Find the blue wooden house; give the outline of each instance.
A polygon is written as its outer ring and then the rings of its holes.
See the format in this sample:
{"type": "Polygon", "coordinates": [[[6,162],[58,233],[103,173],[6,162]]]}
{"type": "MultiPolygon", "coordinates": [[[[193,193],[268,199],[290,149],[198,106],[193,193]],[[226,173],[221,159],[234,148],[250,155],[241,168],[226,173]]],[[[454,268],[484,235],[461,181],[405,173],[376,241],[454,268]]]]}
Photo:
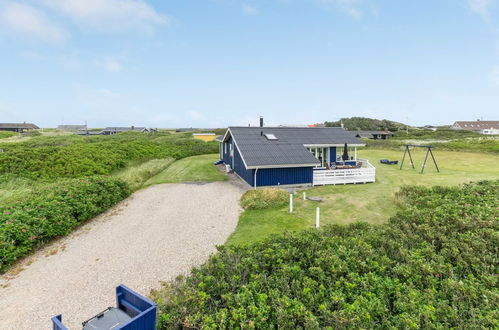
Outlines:
{"type": "Polygon", "coordinates": [[[366,159],[357,159],[357,148],[366,145],[356,138],[355,134],[340,128],[312,127],[229,127],[224,136],[216,139],[220,144],[220,160],[246,182],[253,187],[288,185],[313,185],[359,183],[375,182],[375,168],[366,159]]]}

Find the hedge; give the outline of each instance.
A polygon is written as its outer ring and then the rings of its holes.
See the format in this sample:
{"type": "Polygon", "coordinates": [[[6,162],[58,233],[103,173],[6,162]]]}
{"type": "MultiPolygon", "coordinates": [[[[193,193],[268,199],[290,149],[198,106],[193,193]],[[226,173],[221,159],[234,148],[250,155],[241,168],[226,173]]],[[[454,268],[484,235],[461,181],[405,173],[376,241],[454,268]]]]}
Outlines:
{"type": "Polygon", "coordinates": [[[377,226],[360,223],[347,226],[331,226],[321,230],[312,230],[273,237],[263,242],[248,246],[225,246],[205,264],[194,270],[189,277],[180,277],[152,295],[159,306],[159,329],[203,328],[258,329],[388,328],[499,328],[499,296],[497,271],[499,267],[498,212],[499,181],[478,183],[454,188],[404,188],[400,194],[403,205],[401,211],[386,224],[377,226]]]}
{"type": "Polygon", "coordinates": [[[16,260],[46,242],[56,237],[65,235],[82,223],[98,215],[128,196],[130,192],[128,186],[120,180],[98,176],[81,179],[68,179],[49,185],[38,191],[22,202],[0,207],[0,271],[4,271],[16,260]]]}

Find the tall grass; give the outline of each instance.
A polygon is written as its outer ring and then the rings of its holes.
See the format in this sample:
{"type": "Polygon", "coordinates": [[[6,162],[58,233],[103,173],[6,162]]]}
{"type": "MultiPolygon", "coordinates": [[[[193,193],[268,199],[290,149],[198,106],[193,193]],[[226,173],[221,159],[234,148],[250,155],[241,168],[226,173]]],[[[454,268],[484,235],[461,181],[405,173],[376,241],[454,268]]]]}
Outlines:
{"type": "Polygon", "coordinates": [[[122,170],[114,174],[113,176],[127,183],[133,191],[137,190],[143,187],[144,183],[150,178],[163,171],[176,160],[172,158],[166,158],[164,159],[156,159],[145,162],[139,165],[135,165],[129,166],[122,170]]]}
{"type": "Polygon", "coordinates": [[[16,135],[17,133],[9,131],[0,131],[0,139],[8,138],[16,135]]]}
{"type": "Polygon", "coordinates": [[[25,178],[17,177],[13,175],[0,175],[0,206],[4,205],[10,202],[18,201],[25,198],[22,198],[27,195],[42,183],[36,183],[29,179],[25,178]]]}
{"type": "Polygon", "coordinates": [[[289,194],[285,190],[274,188],[263,188],[265,189],[251,190],[247,191],[241,198],[241,206],[245,209],[264,209],[272,207],[279,207],[284,205],[287,203],[289,194]]]}

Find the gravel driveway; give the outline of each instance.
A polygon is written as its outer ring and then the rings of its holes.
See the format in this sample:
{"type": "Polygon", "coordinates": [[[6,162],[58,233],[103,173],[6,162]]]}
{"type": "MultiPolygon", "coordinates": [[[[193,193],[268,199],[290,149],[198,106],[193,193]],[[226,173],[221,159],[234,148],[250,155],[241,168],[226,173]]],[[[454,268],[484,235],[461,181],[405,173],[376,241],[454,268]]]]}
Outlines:
{"type": "Polygon", "coordinates": [[[160,281],[170,280],[183,273],[188,273],[191,268],[204,262],[215,250],[215,245],[222,245],[235,228],[240,211],[239,198],[244,190],[228,182],[202,184],[169,184],[157,185],[138,192],[109,211],[86,224],[68,236],[35,253],[15,266],[10,272],[0,277],[0,329],[51,329],[50,317],[62,313],[64,323],[71,329],[81,329],[81,323],[107,307],[115,304],[115,286],[122,283],[144,295],[148,295],[151,289],[160,287],[160,281]]]}

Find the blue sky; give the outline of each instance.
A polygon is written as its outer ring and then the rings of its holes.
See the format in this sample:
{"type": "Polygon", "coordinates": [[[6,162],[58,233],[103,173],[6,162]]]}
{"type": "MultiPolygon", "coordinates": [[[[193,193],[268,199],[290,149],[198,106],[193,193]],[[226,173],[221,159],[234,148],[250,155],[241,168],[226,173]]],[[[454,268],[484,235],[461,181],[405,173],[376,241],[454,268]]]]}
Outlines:
{"type": "Polygon", "coordinates": [[[118,0],[0,0],[0,122],[33,122],[44,127],[87,122],[93,127],[112,125],[142,125],[156,127],[221,127],[232,125],[256,124],[262,114],[267,124],[304,124],[355,116],[363,116],[407,122],[414,125],[431,124],[451,124],[454,120],[499,119],[499,0],[428,0],[424,1],[342,0],[179,0],[172,1],[118,0]]]}

